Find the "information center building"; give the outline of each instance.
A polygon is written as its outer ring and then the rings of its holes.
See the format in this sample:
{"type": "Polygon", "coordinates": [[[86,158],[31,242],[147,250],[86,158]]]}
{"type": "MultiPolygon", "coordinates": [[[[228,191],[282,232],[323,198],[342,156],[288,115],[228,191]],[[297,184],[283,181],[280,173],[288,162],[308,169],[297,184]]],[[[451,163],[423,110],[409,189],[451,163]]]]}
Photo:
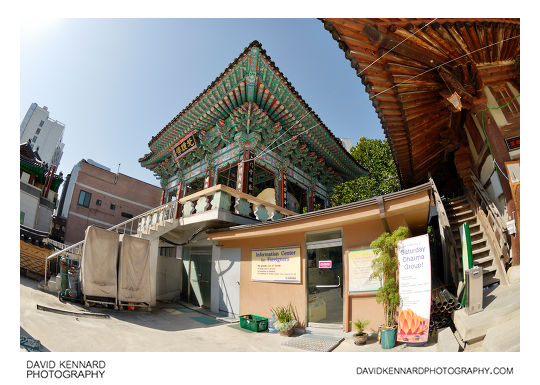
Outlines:
{"type": "MultiPolygon", "coordinates": [[[[163,203],[188,196],[217,185],[232,189],[297,213],[307,212],[328,207],[328,200],[335,185],[343,181],[356,178],[366,173],[302,98],[266,53],[259,42],[254,41],[196,98],[149,141],[150,152],[139,160],[142,166],[153,171],[164,190],[163,203]]],[[[263,221],[282,218],[280,210],[255,210],[249,200],[231,197],[230,211],[240,215],[255,217],[263,221]]]]}

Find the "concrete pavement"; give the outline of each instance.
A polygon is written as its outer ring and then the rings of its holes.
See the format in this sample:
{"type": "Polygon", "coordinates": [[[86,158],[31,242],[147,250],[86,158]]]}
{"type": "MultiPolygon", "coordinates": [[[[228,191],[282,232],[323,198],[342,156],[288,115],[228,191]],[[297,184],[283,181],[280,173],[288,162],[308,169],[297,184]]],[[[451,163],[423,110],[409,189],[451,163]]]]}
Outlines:
{"type": "MultiPolygon", "coordinates": [[[[241,329],[238,324],[225,323],[177,304],[164,304],[151,312],[141,311],[118,311],[96,308],[86,308],[80,304],[69,302],[62,303],[52,294],[46,293],[38,289],[36,281],[21,277],[20,292],[20,327],[34,338],[39,340],[46,349],[55,352],[150,352],[154,351],[231,352],[304,352],[304,350],[283,346],[283,342],[290,338],[266,332],[256,333],[241,329]],[[52,308],[75,312],[83,312],[108,314],[110,318],[96,318],[59,314],[37,310],[37,304],[52,308]]],[[[423,352],[439,351],[437,344],[432,342],[422,347],[399,344],[391,350],[383,350],[373,334],[365,346],[355,346],[352,340],[352,333],[347,333],[346,338],[332,351],[339,352],[374,352],[378,351],[423,352]]]]}

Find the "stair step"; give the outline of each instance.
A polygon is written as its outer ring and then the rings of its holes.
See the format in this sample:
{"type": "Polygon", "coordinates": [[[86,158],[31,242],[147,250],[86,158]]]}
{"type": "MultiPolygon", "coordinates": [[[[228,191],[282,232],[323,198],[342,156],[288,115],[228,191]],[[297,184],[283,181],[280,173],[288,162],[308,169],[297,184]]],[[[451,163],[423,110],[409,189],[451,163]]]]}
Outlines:
{"type": "Polygon", "coordinates": [[[483,273],[484,275],[492,273],[496,273],[497,269],[496,266],[492,266],[494,265],[487,267],[483,267],[483,273]]]}
{"type": "Polygon", "coordinates": [[[464,209],[462,210],[448,210],[447,213],[448,218],[455,218],[465,216],[465,215],[472,216],[474,215],[474,213],[472,209],[464,209]]]}
{"type": "Polygon", "coordinates": [[[455,227],[455,226],[459,227],[460,226],[466,222],[469,222],[469,227],[473,226],[472,225],[477,223],[477,219],[476,216],[470,216],[468,217],[464,217],[457,219],[450,219],[449,217],[449,220],[451,227],[455,227]]]}
{"type": "MultiPolygon", "coordinates": [[[[479,250],[487,246],[487,241],[485,238],[486,237],[481,237],[481,238],[473,240],[471,238],[471,246],[474,254],[474,251],[479,250]],[[482,246],[483,243],[485,243],[486,245],[482,246]]],[[[461,250],[461,243],[456,244],[456,246],[457,249],[461,250]]]]}
{"type": "Polygon", "coordinates": [[[480,249],[472,250],[473,258],[476,254],[477,255],[487,252],[490,252],[490,247],[486,246],[480,249]]]}
{"type": "Polygon", "coordinates": [[[480,265],[488,262],[492,262],[493,260],[492,256],[485,256],[487,257],[482,257],[477,259],[473,259],[473,265],[480,265]]]}
{"type": "Polygon", "coordinates": [[[466,203],[466,204],[455,205],[451,206],[446,206],[444,207],[446,212],[450,215],[451,214],[462,211],[472,210],[470,204],[466,203]]]}
{"type": "MultiPolygon", "coordinates": [[[[481,231],[479,223],[475,223],[471,225],[469,225],[469,230],[471,237],[474,235],[483,234],[482,229],[481,231]]],[[[457,234],[459,238],[459,226],[451,226],[454,233],[458,233],[457,234]]]]}
{"type": "Polygon", "coordinates": [[[489,286],[495,283],[500,283],[500,279],[493,277],[484,277],[483,281],[483,285],[484,287],[489,286]]]}
{"type": "Polygon", "coordinates": [[[458,197],[449,199],[444,203],[446,204],[454,204],[458,202],[468,201],[466,196],[462,196],[458,197]]]}

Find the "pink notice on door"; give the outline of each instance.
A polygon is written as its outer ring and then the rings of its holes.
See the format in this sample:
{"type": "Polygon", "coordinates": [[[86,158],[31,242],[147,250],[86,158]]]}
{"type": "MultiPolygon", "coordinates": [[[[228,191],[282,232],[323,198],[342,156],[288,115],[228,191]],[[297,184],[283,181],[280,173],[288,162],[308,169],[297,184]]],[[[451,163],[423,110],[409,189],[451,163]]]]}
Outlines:
{"type": "Polygon", "coordinates": [[[319,261],[319,268],[327,268],[331,269],[332,267],[332,260],[328,260],[326,261],[319,261]]]}

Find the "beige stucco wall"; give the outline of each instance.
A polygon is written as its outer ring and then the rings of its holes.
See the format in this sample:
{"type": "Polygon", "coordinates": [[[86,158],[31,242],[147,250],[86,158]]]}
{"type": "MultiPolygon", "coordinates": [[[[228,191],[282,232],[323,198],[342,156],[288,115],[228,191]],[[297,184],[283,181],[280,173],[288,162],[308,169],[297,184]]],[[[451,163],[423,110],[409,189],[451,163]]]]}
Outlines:
{"type": "MultiPolygon", "coordinates": [[[[254,314],[267,317],[271,316],[270,308],[274,306],[292,304],[303,327],[307,323],[306,257],[305,238],[308,231],[298,231],[281,234],[277,236],[265,236],[222,241],[222,247],[231,248],[236,247],[241,248],[240,314],[254,314]],[[261,282],[252,282],[251,277],[251,249],[286,247],[299,245],[301,249],[301,284],[261,282]]],[[[347,296],[348,284],[347,277],[344,282],[344,326],[350,331],[350,322],[359,319],[366,319],[370,321],[368,329],[375,331],[379,325],[383,323],[383,306],[376,303],[375,292],[358,294],[347,296]]],[[[378,218],[372,217],[366,220],[348,223],[341,226],[329,225],[324,228],[317,228],[317,232],[338,229],[342,230],[344,256],[343,265],[346,266],[345,251],[352,249],[368,248],[371,242],[385,231],[382,221],[378,218]]],[[[402,225],[408,225],[403,215],[399,214],[387,217],[387,221],[391,231],[402,225]]],[[[400,200],[393,202],[395,209],[400,209],[404,202],[400,200]]]]}
{"type": "Polygon", "coordinates": [[[304,240],[304,233],[294,233],[274,237],[266,237],[262,239],[256,238],[224,242],[222,247],[231,248],[241,248],[240,291],[240,314],[252,314],[269,317],[271,316],[271,307],[286,305],[290,302],[295,310],[299,321],[305,322],[306,318],[307,301],[306,296],[306,282],[305,275],[306,267],[305,262],[306,252],[304,240]],[[285,247],[290,246],[300,246],[301,250],[301,283],[285,283],[255,282],[251,280],[251,253],[252,249],[285,247]]]}
{"type": "MultiPolygon", "coordinates": [[[[351,330],[351,323],[359,319],[365,320],[369,320],[368,331],[376,331],[379,325],[384,324],[383,305],[376,302],[376,292],[368,293],[354,294],[348,296],[349,311],[344,307],[344,321],[347,331],[351,330]]],[[[358,249],[369,248],[371,242],[385,231],[381,220],[376,220],[343,227],[343,247],[344,251],[358,249]]],[[[391,231],[393,231],[400,226],[408,226],[402,215],[393,216],[386,218],[391,231]]],[[[348,279],[346,279],[344,290],[346,291],[348,287],[348,279]]]]}

